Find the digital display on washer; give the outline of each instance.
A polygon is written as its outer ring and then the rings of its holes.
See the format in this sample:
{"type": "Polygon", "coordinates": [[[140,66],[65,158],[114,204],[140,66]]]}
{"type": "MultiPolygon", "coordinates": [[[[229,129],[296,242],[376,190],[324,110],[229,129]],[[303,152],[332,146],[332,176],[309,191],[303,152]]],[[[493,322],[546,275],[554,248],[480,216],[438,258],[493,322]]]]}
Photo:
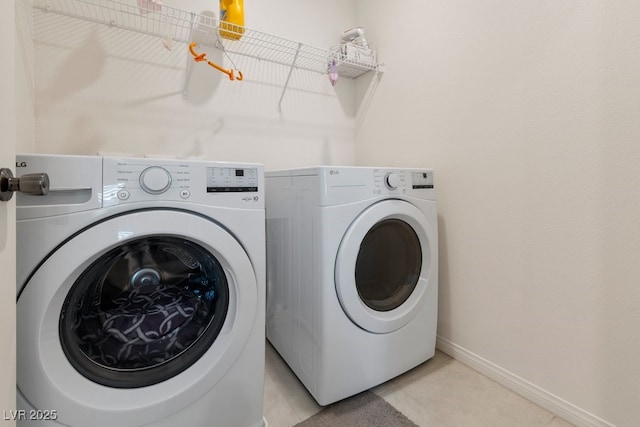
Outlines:
{"type": "Polygon", "coordinates": [[[433,171],[425,171],[423,172],[412,172],[412,189],[434,189],[433,175],[433,171]]]}
{"type": "Polygon", "coordinates": [[[254,192],[258,191],[258,172],[257,168],[209,167],[207,167],[207,193],[219,193],[242,192],[254,192]]]}

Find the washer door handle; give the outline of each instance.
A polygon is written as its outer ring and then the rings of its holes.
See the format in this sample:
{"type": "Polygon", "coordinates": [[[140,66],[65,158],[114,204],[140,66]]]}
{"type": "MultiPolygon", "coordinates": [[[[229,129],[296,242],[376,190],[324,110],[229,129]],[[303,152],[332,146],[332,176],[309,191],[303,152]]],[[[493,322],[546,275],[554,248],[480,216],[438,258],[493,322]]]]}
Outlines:
{"type": "Polygon", "coordinates": [[[47,195],[49,191],[49,176],[45,173],[41,173],[27,174],[20,177],[14,177],[10,169],[6,168],[0,168],[0,201],[9,201],[12,197],[14,192],[19,191],[31,195],[47,195]]]}

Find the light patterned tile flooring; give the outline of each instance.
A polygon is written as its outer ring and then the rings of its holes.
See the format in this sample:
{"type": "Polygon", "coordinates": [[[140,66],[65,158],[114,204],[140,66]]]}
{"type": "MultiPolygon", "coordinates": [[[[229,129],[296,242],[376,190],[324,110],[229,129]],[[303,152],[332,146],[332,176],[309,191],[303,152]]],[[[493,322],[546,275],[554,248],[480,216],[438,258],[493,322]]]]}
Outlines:
{"type": "MultiPolygon", "coordinates": [[[[437,350],[435,357],[429,361],[398,377],[376,387],[372,391],[393,405],[419,426],[530,427],[568,427],[573,425],[437,350]]],[[[265,384],[265,417],[270,427],[290,427],[308,418],[322,409],[306,390],[271,345],[267,341],[265,384]]]]}

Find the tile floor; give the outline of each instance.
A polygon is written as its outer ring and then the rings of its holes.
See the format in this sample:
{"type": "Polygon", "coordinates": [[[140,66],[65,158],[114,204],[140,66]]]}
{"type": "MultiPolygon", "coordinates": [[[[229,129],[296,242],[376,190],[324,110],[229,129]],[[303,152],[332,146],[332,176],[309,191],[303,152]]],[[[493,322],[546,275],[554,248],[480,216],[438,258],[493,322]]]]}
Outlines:
{"type": "MultiPolygon", "coordinates": [[[[438,426],[509,427],[532,426],[569,427],[571,424],[441,352],[437,351],[431,360],[396,378],[374,388],[374,392],[393,405],[419,426],[438,426]]],[[[265,387],[265,414],[269,427],[290,427],[308,418],[322,409],[305,389],[271,345],[267,341],[265,387]]]]}

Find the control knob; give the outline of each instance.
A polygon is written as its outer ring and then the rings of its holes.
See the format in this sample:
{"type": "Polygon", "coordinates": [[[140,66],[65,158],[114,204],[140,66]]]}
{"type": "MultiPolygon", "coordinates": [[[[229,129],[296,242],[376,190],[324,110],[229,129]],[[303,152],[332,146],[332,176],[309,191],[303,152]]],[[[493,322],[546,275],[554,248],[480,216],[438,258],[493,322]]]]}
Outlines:
{"type": "Polygon", "coordinates": [[[139,180],[142,189],[146,192],[152,194],[162,194],[170,188],[172,180],[171,175],[166,169],[158,166],[151,166],[142,171],[139,180]]]}
{"type": "Polygon", "coordinates": [[[385,176],[384,180],[385,184],[388,189],[393,190],[397,188],[400,183],[400,178],[397,174],[393,172],[388,172],[385,176]]]}

